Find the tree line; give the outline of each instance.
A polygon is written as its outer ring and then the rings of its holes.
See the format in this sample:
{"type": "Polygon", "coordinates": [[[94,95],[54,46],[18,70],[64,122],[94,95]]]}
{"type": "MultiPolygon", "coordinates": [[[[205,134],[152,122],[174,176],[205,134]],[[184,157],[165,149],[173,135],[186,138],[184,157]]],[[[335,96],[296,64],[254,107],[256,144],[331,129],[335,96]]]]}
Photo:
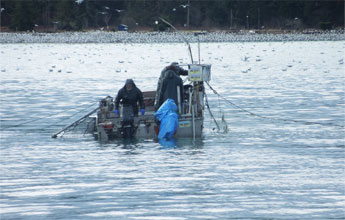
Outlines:
{"type": "Polygon", "coordinates": [[[72,31],[94,29],[116,30],[118,24],[126,24],[130,30],[164,30],[168,27],[158,20],[160,16],[179,28],[194,29],[221,29],[226,30],[231,29],[235,30],[244,29],[297,29],[312,28],[321,29],[344,28],[344,0],[321,0],[317,1],[309,0],[284,0],[203,0],[1,0],[1,24],[2,30],[7,28],[14,31],[26,31],[30,30],[43,31],[58,31],[63,30],[72,31]]]}

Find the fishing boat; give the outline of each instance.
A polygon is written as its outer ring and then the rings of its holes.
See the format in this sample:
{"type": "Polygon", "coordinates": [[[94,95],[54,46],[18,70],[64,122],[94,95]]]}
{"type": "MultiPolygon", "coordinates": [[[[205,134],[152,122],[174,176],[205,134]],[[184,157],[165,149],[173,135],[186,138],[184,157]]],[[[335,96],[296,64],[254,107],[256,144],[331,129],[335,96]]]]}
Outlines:
{"type": "MultiPolygon", "coordinates": [[[[143,92],[144,101],[146,108],[146,114],[133,117],[133,123],[131,124],[126,123],[125,114],[126,108],[122,106],[120,108],[120,114],[118,115],[114,113],[114,101],[113,97],[109,96],[99,101],[99,108],[95,116],[90,116],[94,124],[89,127],[96,139],[103,142],[113,139],[132,137],[140,139],[157,138],[159,131],[159,122],[154,116],[154,107],[156,91],[143,92]]],[[[178,125],[174,137],[190,137],[192,138],[201,137],[203,128],[204,114],[205,107],[204,98],[205,96],[204,81],[209,81],[211,76],[211,65],[199,64],[188,64],[188,82],[184,86],[184,103],[177,103],[179,111],[178,125]]]]}
{"type": "MultiPolygon", "coordinates": [[[[114,97],[108,96],[99,101],[99,106],[88,114],[57,132],[51,137],[55,138],[60,134],[70,128],[76,126],[82,121],[86,119],[89,121],[86,132],[92,133],[97,140],[104,142],[114,139],[125,138],[151,139],[158,137],[160,130],[160,123],[155,117],[155,111],[154,107],[155,101],[156,91],[145,91],[143,95],[146,111],[145,115],[133,116],[128,121],[128,109],[124,106],[120,106],[120,115],[114,113],[114,97]]],[[[178,108],[178,119],[176,128],[173,137],[189,137],[194,139],[202,136],[205,107],[210,111],[207,101],[205,106],[205,88],[204,84],[209,82],[211,78],[211,64],[200,64],[200,46],[199,35],[205,33],[194,33],[198,38],[198,46],[199,62],[194,62],[189,42],[181,35],[188,46],[189,53],[191,60],[191,64],[180,65],[187,67],[188,71],[187,81],[183,86],[183,101],[178,100],[176,104],[178,108]]],[[[161,18],[160,19],[164,22],[169,25],[179,33],[177,29],[168,22],[161,18]]]]}

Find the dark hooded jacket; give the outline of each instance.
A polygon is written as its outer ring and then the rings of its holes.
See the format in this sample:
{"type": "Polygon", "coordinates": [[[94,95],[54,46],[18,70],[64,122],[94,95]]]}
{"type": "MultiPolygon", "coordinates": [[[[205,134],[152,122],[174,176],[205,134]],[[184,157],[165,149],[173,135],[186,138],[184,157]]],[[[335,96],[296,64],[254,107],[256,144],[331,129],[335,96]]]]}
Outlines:
{"type": "Polygon", "coordinates": [[[178,99],[177,86],[179,86],[180,90],[180,100],[182,104],[183,102],[183,82],[181,78],[174,73],[176,72],[169,70],[171,71],[167,71],[166,76],[163,81],[162,83],[162,87],[161,92],[159,97],[159,101],[158,103],[160,107],[164,102],[164,101],[168,99],[172,99],[174,100],[176,105],[178,105],[178,99]]]}
{"type": "Polygon", "coordinates": [[[185,70],[179,66],[177,62],[173,62],[168,66],[165,67],[161,72],[157,85],[155,100],[155,109],[158,110],[158,109],[162,103],[160,103],[160,98],[162,95],[162,87],[163,81],[166,77],[168,72],[171,71],[172,71],[178,76],[187,76],[188,74],[188,70],[185,70]]]}
{"type": "Polygon", "coordinates": [[[173,70],[174,71],[176,75],[181,76],[181,75],[183,76],[187,76],[188,74],[188,70],[185,70],[179,66],[177,62],[175,62],[171,63],[168,67],[167,65],[161,72],[161,77],[164,73],[165,72],[169,70],[173,70]]]}
{"type": "Polygon", "coordinates": [[[126,106],[126,105],[132,105],[134,114],[137,115],[138,115],[138,107],[137,103],[138,101],[141,109],[145,109],[145,105],[143,99],[143,95],[141,91],[137,88],[133,80],[131,79],[127,79],[125,84],[123,88],[120,89],[116,97],[115,102],[115,109],[119,110],[119,105],[120,103],[126,106]],[[131,84],[132,85],[132,89],[131,90],[127,90],[126,87],[127,84],[131,84]]]}

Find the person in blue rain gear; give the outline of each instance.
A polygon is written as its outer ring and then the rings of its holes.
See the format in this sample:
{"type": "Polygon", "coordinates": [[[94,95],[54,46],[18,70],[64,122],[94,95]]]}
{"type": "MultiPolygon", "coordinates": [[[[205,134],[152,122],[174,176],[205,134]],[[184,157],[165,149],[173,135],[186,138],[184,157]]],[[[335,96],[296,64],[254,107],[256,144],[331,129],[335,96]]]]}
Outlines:
{"type": "Polygon", "coordinates": [[[159,130],[158,139],[169,139],[173,136],[176,131],[178,127],[178,120],[177,107],[173,99],[167,99],[158,110],[154,114],[155,119],[159,121],[159,130]]]}

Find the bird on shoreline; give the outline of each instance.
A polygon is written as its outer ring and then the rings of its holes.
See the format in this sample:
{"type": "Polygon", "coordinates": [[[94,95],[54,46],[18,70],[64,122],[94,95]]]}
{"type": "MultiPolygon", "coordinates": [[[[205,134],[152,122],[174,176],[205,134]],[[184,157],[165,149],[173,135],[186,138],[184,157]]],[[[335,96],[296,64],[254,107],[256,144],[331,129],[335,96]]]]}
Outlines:
{"type": "Polygon", "coordinates": [[[79,4],[83,3],[84,0],[76,0],[75,3],[79,4]]]}
{"type": "MultiPolygon", "coordinates": [[[[45,33],[41,35],[26,33],[0,33],[0,43],[30,43],[34,42],[45,43],[74,43],[97,42],[109,43],[114,42],[149,43],[177,43],[183,41],[179,38],[178,38],[175,32],[135,32],[131,33],[123,32],[103,32],[100,35],[98,27],[98,30],[86,32],[74,32],[73,34],[70,32],[45,33]]],[[[204,35],[203,41],[208,42],[272,42],[293,41],[328,40],[345,40],[344,33],[342,30],[334,33],[328,33],[328,32],[312,35],[300,34],[288,35],[290,38],[286,38],[287,35],[283,35],[279,34],[275,35],[269,34],[259,34],[254,37],[256,38],[247,37],[253,35],[241,35],[224,32],[210,32],[204,35]]],[[[240,60],[244,62],[250,62],[253,58],[254,60],[258,57],[252,57],[246,53],[240,60]]],[[[189,33],[183,33],[186,38],[192,43],[197,42],[195,38],[189,33]]],[[[57,27],[62,21],[51,21],[57,27]]],[[[275,48],[267,50],[267,52],[273,52],[277,51],[275,48]]],[[[337,62],[341,65],[344,61],[337,62]]],[[[258,58],[263,60],[262,57],[258,58]]]]}

